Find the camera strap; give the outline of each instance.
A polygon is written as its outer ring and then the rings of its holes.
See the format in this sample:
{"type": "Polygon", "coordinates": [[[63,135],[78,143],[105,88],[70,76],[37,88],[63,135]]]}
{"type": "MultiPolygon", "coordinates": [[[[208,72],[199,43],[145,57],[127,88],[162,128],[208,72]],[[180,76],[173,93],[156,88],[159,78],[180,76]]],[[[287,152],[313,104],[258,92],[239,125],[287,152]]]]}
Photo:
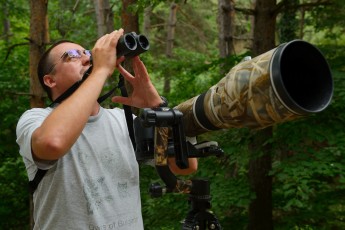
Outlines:
{"type": "MultiPolygon", "coordinates": [[[[131,107],[127,105],[123,105],[123,109],[124,109],[127,126],[129,134],[134,150],[136,149],[136,144],[135,140],[133,116],[132,112],[131,107]]],[[[123,97],[128,97],[128,95],[124,82],[124,78],[120,73],[119,78],[119,82],[117,87],[119,88],[123,97]]]]}
{"type": "Polygon", "coordinates": [[[37,171],[33,180],[29,181],[28,185],[29,191],[32,195],[33,194],[35,190],[36,190],[39,184],[48,170],[45,170],[38,168],[38,171],[37,171]]]}
{"type": "Polygon", "coordinates": [[[54,107],[55,104],[59,104],[60,103],[74,93],[84,81],[88,78],[92,71],[93,66],[91,65],[87,71],[84,74],[81,80],[80,80],[76,82],[70,87],[62,94],[49,105],[49,107],[54,107]]]}

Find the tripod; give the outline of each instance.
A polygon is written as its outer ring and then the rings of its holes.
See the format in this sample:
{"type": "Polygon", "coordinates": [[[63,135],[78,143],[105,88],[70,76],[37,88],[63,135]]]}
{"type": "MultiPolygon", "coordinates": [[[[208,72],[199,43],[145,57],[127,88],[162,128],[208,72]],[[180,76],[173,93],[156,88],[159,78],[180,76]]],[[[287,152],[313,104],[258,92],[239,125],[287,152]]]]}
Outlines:
{"type": "Polygon", "coordinates": [[[210,211],[211,205],[210,201],[211,199],[209,182],[204,179],[193,179],[193,185],[192,190],[189,197],[189,204],[191,205],[191,209],[187,215],[186,219],[184,221],[182,226],[182,230],[207,230],[205,229],[214,230],[221,230],[221,227],[215,215],[210,211]]]}

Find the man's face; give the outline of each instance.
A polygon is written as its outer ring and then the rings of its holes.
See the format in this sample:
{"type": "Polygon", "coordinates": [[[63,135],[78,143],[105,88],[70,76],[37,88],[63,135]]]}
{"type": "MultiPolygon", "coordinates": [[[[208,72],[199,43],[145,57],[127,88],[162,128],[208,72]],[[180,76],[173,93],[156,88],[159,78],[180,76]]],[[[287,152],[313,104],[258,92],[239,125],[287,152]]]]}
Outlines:
{"type": "Polygon", "coordinates": [[[78,44],[70,43],[63,43],[58,45],[51,50],[50,55],[53,65],[51,74],[55,81],[54,87],[51,88],[54,95],[57,96],[61,95],[64,92],[77,81],[81,80],[84,74],[90,66],[90,58],[87,54],[83,53],[85,49],[78,44]],[[66,52],[71,50],[78,51],[81,55],[81,57],[70,57],[66,52]]]}

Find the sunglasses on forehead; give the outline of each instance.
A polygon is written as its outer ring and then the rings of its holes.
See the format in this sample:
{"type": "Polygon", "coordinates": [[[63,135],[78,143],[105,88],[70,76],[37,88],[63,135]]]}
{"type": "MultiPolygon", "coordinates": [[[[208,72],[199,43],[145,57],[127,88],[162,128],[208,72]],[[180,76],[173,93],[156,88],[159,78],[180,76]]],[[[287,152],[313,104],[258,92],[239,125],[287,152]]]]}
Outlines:
{"type": "Polygon", "coordinates": [[[66,62],[70,61],[77,58],[78,59],[82,57],[82,54],[84,54],[89,57],[91,57],[91,51],[89,50],[84,50],[72,49],[62,53],[64,54],[60,57],[59,61],[52,65],[49,69],[47,73],[49,74],[50,73],[54,70],[54,68],[58,63],[61,59],[62,60],[66,62]]]}

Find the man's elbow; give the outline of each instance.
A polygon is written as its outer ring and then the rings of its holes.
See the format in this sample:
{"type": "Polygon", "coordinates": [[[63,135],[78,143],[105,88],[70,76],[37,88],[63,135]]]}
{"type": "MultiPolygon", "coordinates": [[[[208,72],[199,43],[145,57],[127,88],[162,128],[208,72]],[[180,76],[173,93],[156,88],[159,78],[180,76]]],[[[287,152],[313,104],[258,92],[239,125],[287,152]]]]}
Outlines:
{"type": "Polygon", "coordinates": [[[63,147],[64,146],[61,140],[55,136],[55,137],[48,138],[50,137],[38,137],[37,132],[33,134],[31,142],[32,152],[34,159],[41,160],[56,160],[62,157],[66,151],[63,147]]]}

